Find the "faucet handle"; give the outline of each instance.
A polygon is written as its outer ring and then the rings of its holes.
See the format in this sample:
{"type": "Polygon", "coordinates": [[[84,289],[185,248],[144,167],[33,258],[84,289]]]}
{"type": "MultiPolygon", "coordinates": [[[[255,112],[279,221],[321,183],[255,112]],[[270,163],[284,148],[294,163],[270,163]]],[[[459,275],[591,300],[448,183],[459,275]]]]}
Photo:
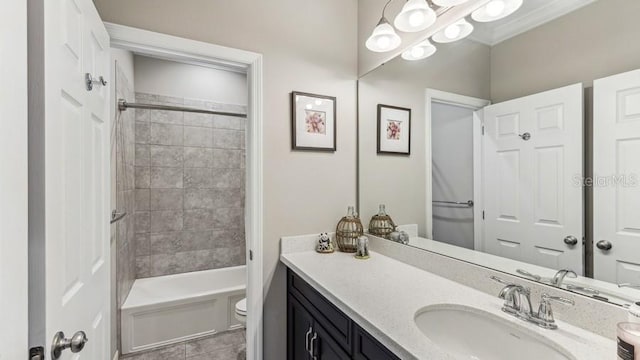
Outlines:
{"type": "Polygon", "coordinates": [[[511,283],[496,276],[491,275],[490,278],[491,279],[495,281],[504,285],[513,285],[513,283],[511,283]]]}
{"type": "Polygon", "coordinates": [[[546,293],[543,293],[541,297],[542,297],[542,301],[554,301],[569,305],[575,305],[575,302],[572,300],[567,298],[556,296],[552,296],[546,293]]]}
{"type": "Polygon", "coordinates": [[[542,321],[539,326],[549,329],[557,329],[551,305],[551,301],[555,301],[563,304],[570,305],[575,305],[575,302],[573,300],[561,297],[555,296],[551,296],[543,292],[541,300],[538,311],[538,318],[542,321]]]}

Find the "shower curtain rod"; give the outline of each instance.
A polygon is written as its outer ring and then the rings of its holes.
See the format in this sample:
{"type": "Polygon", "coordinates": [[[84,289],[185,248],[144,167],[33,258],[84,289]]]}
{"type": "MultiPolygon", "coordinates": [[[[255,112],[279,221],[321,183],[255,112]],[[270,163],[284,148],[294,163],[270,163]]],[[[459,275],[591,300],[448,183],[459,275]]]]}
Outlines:
{"type": "Polygon", "coordinates": [[[209,114],[245,118],[247,117],[247,114],[239,113],[224,112],[212,110],[199,109],[195,108],[188,107],[174,106],[162,105],[139,103],[129,103],[122,99],[118,99],[118,109],[121,111],[126,111],[126,109],[131,108],[158,110],[174,111],[189,112],[209,114]]]}

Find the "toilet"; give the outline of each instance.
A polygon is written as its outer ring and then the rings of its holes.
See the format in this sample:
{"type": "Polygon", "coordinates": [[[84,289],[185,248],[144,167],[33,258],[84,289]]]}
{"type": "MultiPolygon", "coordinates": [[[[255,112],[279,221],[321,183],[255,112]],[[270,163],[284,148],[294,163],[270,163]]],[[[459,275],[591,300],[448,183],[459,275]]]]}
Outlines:
{"type": "Polygon", "coordinates": [[[246,298],[243,298],[243,299],[237,302],[235,306],[235,318],[240,322],[243,324],[246,324],[246,315],[247,311],[246,298]]]}

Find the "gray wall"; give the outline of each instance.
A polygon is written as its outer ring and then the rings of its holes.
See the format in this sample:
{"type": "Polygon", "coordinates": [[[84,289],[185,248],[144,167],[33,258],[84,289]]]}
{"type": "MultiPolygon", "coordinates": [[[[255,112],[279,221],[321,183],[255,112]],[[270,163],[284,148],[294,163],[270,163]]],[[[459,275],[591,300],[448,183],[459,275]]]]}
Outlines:
{"type": "Polygon", "coordinates": [[[225,104],[233,104],[246,105],[248,101],[247,78],[245,72],[236,72],[196,65],[136,55],[134,59],[135,63],[135,75],[136,91],[147,93],[160,94],[168,96],[198,99],[205,99],[225,104]]]}
{"type": "Polygon", "coordinates": [[[425,88],[431,88],[485,99],[489,98],[490,64],[490,47],[466,40],[457,43],[440,45],[437,53],[427,60],[410,62],[397,58],[371,72],[359,80],[359,127],[360,207],[361,217],[365,223],[377,212],[378,204],[382,203],[386,205],[387,211],[398,224],[418,224],[420,235],[427,236],[426,221],[426,196],[425,191],[426,161],[431,158],[425,142],[425,88]],[[376,154],[376,133],[377,103],[412,108],[411,135],[411,156],[381,155],[376,154]]]}
{"type": "Polygon", "coordinates": [[[95,0],[96,5],[103,20],[226,46],[254,51],[264,55],[264,186],[264,231],[263,235],[265,300],[264,317],[264,355],[266,360],[286,358],[286,286],[284,266],[279,265],[279,238],[284,235],[330,231],[345,212],[347,206],[355,203],[357,35],[357,0],[278,0],[262,1],[242,0],[228,1],[192,0],[189,5],[173,0],[95,0]],[[290,150],[290,132],[289,93],[294,90],[337,96],[337,149],[336,153],[294,152],[290,150]]]}
{"type": "MultiPolygon", "coordinates": [[[[233,117],[184,112],[136,109],[135,163],[136,275],[140,278],[227,267],[245,264],[244,208],[245,149],[245,119],[233,117]]],[[[229,112],[246,113],[246,106],[221,104],[207,101],[172,97],[136,92],[136,101],[144,103],[185,106],[229,112]]]]}
{"type": "Polygon", "coordinates": [[[601,0],[532,30],[498,44],[491,49],[491,99],[495,103],[583,81],[585,87],[590,87],[595,79],[640,68],[640,42],[637,37],[640,32],[640,23],[637,18],[640,13],[640,0],[601,0]]]}

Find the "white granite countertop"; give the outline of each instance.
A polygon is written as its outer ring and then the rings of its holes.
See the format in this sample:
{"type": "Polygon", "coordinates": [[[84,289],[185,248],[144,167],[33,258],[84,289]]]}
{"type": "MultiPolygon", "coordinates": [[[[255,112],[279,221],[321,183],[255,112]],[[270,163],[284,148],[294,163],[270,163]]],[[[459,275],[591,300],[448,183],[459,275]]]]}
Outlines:
{"type": "MultiPolygon", "coordinates": [[[[446,304],[469,306],[487,312],[525,328],[558,344],[578,360],[603,360],[616,358],[616,345],[613,341],[558,320],[559,330],[547,330],[514,318],[501,311],[502,300],[471,288],[403,263],[372,251],[370,260],[357,260],[350,254],[336,252],[332,254],[319,254],[313,251],[281,253],[280,260],[362,327],[402,359],[458,359],[430,341],[415,325],[414,318],[417,311],[429,305],[446,304]]],[[[539,299],[532,299],[533,307],[537,306],[539,299]]]]}

